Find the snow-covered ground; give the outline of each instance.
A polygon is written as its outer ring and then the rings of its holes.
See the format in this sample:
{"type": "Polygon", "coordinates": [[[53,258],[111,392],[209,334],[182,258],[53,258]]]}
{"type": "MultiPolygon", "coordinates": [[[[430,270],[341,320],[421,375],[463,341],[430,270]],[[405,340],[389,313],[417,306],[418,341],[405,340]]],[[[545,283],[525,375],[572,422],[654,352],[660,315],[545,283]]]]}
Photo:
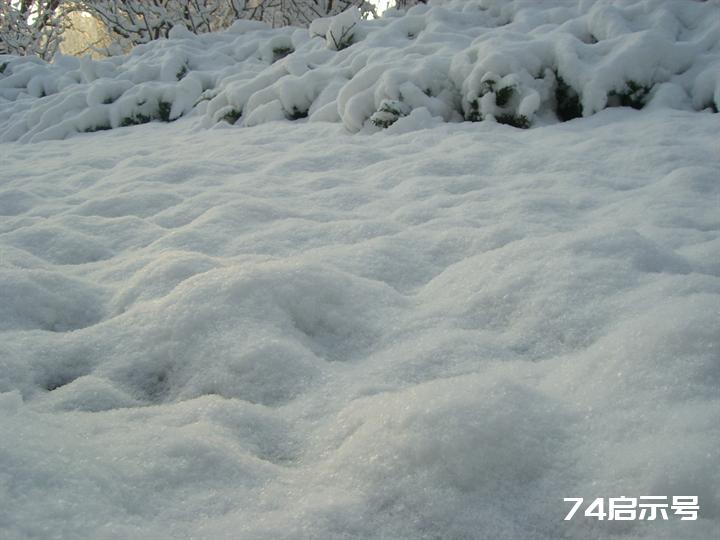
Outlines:
{"type": "MultiPolygon", "coordinates": [[[[691,78],[687,71],[640,111],[625,107],[602,108],[587,117],[558,123],[549,108],[527,131],[492,122],[450,122],[417,105],[380,133],[365,116],[358,133],[344,122],[271,120],[246,128],[208,121],[211,109],[197,109],[171,124],[156,122],[97,133],[43,132],[72,137],[27,145],[6,134],[62,95],[2,97],[0,124],[0,279],[0,539],[207,539],[260,540],[410,539],[575,540],[710,540],[720,533],[720,167],[719,116],[706,106],[694,111],[691,78]],[[698,495],[699,520],[601,521],[579,515],[567,522],[565,497],[618,497],[698,495]]],[[[107,79],[67,92],[101,100],[107,79]]],[[[68,96],[67,120],[89,105],[68,96]]],[[[238,96],[240,86],[227,83],[219,96],[238,96]]],[[[718,60],[710,50],[696,65],[707,66],[718,60]]],[[[362,95],[336,86],[337,96],[362,95]]]]}
{"type": "Polygon", "coordinates": [[[186,121],[133,127],[41,145],[5,144],[0,197],[2,262],[0,368],[0,520],[4,538],[225,538],[243,539],[394,538],[644,538],[711,539],[718,526],[718,380],[720,264],[717,116],[707,113],[613,109],[586,119],[525,131],[488,123],[447,124],[404,134],[348,135],[337,125],[276,122],[254,128],[196,131],[186,121]],[[698,522],[565,522],[563,496],[700,495],[702,510],[698,522]]]}

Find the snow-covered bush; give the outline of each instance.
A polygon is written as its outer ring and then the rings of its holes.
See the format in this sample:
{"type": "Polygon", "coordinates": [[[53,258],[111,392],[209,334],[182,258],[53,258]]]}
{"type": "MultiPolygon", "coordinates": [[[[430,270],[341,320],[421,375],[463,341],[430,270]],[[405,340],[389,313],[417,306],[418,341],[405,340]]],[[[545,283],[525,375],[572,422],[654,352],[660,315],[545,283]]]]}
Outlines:
{"type": "Polygon", "coordinates": [[[126,56],[97,61],[60,58],[52,64],[10,56],[0,56],[0,140],[36,140],[66,136],[74,132],[149,120],[173,120],[193,113],[206,128],[222,121],[244,127],[272,121],[305,119],[309,122],[341,122],[350,132],[379,130],[423,108],[431,118],[447,121],[492,121],[522,128],[588,116],[609,106],[664,107],[717,111],[720,101],[720,21],[717,2],[686,0],[629,0],[621,4],[604,0],[549,0],[541,5],[523,0],[439,0],[413,6],[405,15],[366,20],[356,8],[314,20],[308,29],[292,27],[274,28],[256,21],[236,21],[227,31],[197,34],[176,25],[166,38],[139,46],[126,56]],[[107,92],[102,99],[88,96],[107,92]]]}
{"type": "Polygon", "coordinates": [[[626,82],[620,90],[611,90],[608,95],[608,106],[615,106],[631,107],[637,109],[642,109],[645,104],[651,87],[639,84],[632,80],[626,82]]]}
{"type": "Polygon", "coordinates": [[[555,90],[554,94],[555,100],[554,109],[557,116],[560,121],[568,121],[582,116],[582,106],[580,97],[576,91],[564,81],[564,79],[556,72],[554,72],[555,82],[555,90]]]}
{"type": "Polygon", "coordinates": [[[311,35],[325,36],[328,49],[339,51],[345,49],[353,44],[356,40],[356,36],[361,18],[361,11],[352,7],[346,11],[334,17],[317,19],[312,22],[310,26],[310,31],[311,35]]]}
{"type": "Polygon", "coordinates": [[[482,121],[490,116],[500,123],[506,124],[521,128],[528,128],[530,124],[530,116],[536,111],[540,98],[536,91],[529,94],[529,99],[519,100],[517,86],[512,75],[502,78],[488,72],[482,79],[478,96],[468,102],[468,109],[466,113],[466,119],[472,121],[482,121]]]}
{"type": "Polygon", "coordinates": [[[378,111],[370,117],[371,122],[377,127],[386,128],[395,123],[400,117],[407,116],[412,109],[408,105],[401,101],[397,100],[383,100],[378,111]]]}

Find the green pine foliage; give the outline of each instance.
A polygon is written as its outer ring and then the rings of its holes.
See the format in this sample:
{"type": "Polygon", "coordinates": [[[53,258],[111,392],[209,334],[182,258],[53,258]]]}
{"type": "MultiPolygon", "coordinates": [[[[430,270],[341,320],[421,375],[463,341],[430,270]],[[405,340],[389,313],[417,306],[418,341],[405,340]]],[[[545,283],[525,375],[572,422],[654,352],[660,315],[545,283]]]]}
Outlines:
{"type": "Polygon", "coordinates": [[[556,114],[559,120],[563,122],[582,117],[582,106],[579,93],[565,81],[556,70],[555,74],[556,80],[555,94],[556,110],[556,114]]]}
{"type": "Polygon", "coordinates": [[[513,98],[517,96],[517,87],[513,84],[507,84],[500,87],[500,82],[493,78],[489,78],[481,83],[480,94],[477,98],[470,101],[468,109],[465,114],[465,119],[472,122],[482,121],[484,118],[480,105],[480,100],[487,95],[493,95],[496,107],[500,109],[499,113],[495,114],[495,118],[498,123],[509,125],[518,128],[526,129],[530,127],[531,121],[525,115],[517,114],[514,108],[518,105],[513,102],[513,98]]]}
{"type": "Polygon", "coordinates": [[[497,106],[502,108],[507,106],[510,100],[515,92],[515,88],[512,84],[498,89],[495,93],[495,101],[497,106]]]}
{"type": "Polygon", "coordinates": [[[291,47],[277,47],[272,50],[273,55],[272,64],[283,58],[294,52],[294,49],[291,47]]]}
{"type": "Polygon", "coordinates": [[[83,131],[85,133],[92,133],[100,131],[111,130],[112,126],[108,124],[98,124],[100,125],[93,126],[88,128],[83,131]]]}
{"type": "Polygon", "coordinates": [[[230,125],[234,125],[242,116],[242,110],[232,109],[222,117],[222,120],[230,124],[230,125]]]}
{"type": "Polygon", "coordinates": [[[165,122],[169,122],[171,121],[170,117],[172,105],[170,102],[160,101],[158,107],[158,117],[161,121],[165,122]]]}
{"type": "Polygon", "coordinates": [[[628,80],[621,91],[612,90],[608,95],[608,106],[614,106],[631,107],[635,109],[642,109],[646,102],[649,93],[652,87],[644,85],[632,80],[628,80]]]}
{"type": "Polygon", "coordinates": [[[482,121],[483,117],[480,111],[479,99],[475,99],[469,102],[469,109],[465,115],[465,119],[472,122],[477,122],[482,121]]]}
{"type": "Polygon", "coordinates": [[[126,127],[135,125],[139,125],[149,123],[152,119],[150,116],[140,113],[136,113],[122,119],[120,125],[122,127],[126,127]]]}
{"type": "Polygon", "coordinates": [[[409,111],[408,106],[401,101],[397,100],[385,100],[381,105],[378,111],[371,116],[371,122],[376,126],[384,129],[395,123],[399,118],[407,115],[409,111]]]}
{"type": "Polygon", "coordinates": [[[295,106],[293,106],[292,111],[288,114],[288,119],[293,120],[293,121],[305,118],[308,116],[308,110],[302,110],[295,106]]]}
{"type": "Polygon", "coordinates": [[[496,116],[496,121],[501,124],[509,125],[516,128],[524,129],[528,129],[530,126],[530,121],[526,116],[519,114],[506,113],[496,116]]]}

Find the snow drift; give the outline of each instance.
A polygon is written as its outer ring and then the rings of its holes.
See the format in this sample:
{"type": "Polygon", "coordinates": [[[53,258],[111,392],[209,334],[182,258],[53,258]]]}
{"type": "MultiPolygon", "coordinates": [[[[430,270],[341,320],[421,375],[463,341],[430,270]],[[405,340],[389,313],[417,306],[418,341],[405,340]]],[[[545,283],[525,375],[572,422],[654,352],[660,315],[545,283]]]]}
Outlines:
{"type": "Polygon", "coordinates": [[[62,57],[49,65],[33,58],[0,57],[0,141],[60,139],[74,133],[109,129],[157,120],[168,121],[195,114],[207,128],[221,121],[247,126],[284,119],[341,122],[350,132],[387,127],[413,111],[444,121],[489,120],[524,127],[590,115],[609,106],[656,107],[717,111],[720,103],[720,6],[716,0],[549,1],[540,3],[529,0],[436,1],[414,7],[404,16],[390,10],[383,18],[364,22],[353,9],[330,19],[315,20],[309,29],[283,28],[273,30],[259,23],[240,21],[227,32],[197,35],[177,26],[168,38],[137,47],[128,55],[99,61],[62,57]]]}
{"type": "Polygon", "coordinates": [[[503,538],[514,540],[712,538],[720,519],[717,305],[720,300],[717,116],[688,111],[609,109],[581,121],[521,130],[494,124],[437,124],[420,130],[415,118],[401,118],[383,134],[348,134],[343,126],[324,123],[267,123],[252,129],[197,130],[189,119],[46,142],[29,162],[27,144],[4,143],[0,191],[0,524],[3,540],[185,538],[248,540],[374,538],[445,540],[503,538]],[[564,496],[607,496],[698,495],[701,508],[698,521],[608,522],[578,516],[566,523],[564,496]]]}

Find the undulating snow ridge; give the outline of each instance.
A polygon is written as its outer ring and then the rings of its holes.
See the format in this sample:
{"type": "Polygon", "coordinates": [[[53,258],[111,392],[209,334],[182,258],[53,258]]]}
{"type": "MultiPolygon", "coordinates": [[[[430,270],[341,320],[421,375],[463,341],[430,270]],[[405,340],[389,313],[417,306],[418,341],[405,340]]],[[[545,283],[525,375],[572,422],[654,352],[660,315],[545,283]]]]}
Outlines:
{"type": "Polygon", "coordinates": [[[415,111],[380,134],[349,134],[341,124],[274,122],[247,129],[198,130],[190,118],[48,142],[28,160],[28,144],[4,143],[0,178],[0,536],[5,540],[88,539],[329,540],[350,539],[709,540],[720,527],[718,308],[720,301],[717,116],[704,111],[607,109],[589,118],[525,131],[491,123],[447,125],[415,111]],[[566,497],[699,495],[699,521],[609,522],[578,517],[565,523],[566,497]]]}
{"type": "Polygon", "coordinates": [[[403,16],[390,12],[381,19],[363,22],[355,11],[315,21],[309,30],[292,28],[270,29],[258,23],[239,22],[226,33],[194,35],[183,28],[174,29],[169,39],[137,47],[127,56],[98,61],[63,57],[49,65],[30,58],[0,57],[0,141],[61,139],[73,133],[108,129],[156,120],[172,121],[183,115],[197,114],[208,127],[224,121],[249,126],[281,119],[342,122],[349,131],[380,129],[417,110],[420,118],[435,117],[447,122],[491,119],[521,128],[588,115],[613,105],[703,110],[720,107],[720,2],[716,0],[543,0],[431,0],[428,5],[416,6],[403,16]]]}

